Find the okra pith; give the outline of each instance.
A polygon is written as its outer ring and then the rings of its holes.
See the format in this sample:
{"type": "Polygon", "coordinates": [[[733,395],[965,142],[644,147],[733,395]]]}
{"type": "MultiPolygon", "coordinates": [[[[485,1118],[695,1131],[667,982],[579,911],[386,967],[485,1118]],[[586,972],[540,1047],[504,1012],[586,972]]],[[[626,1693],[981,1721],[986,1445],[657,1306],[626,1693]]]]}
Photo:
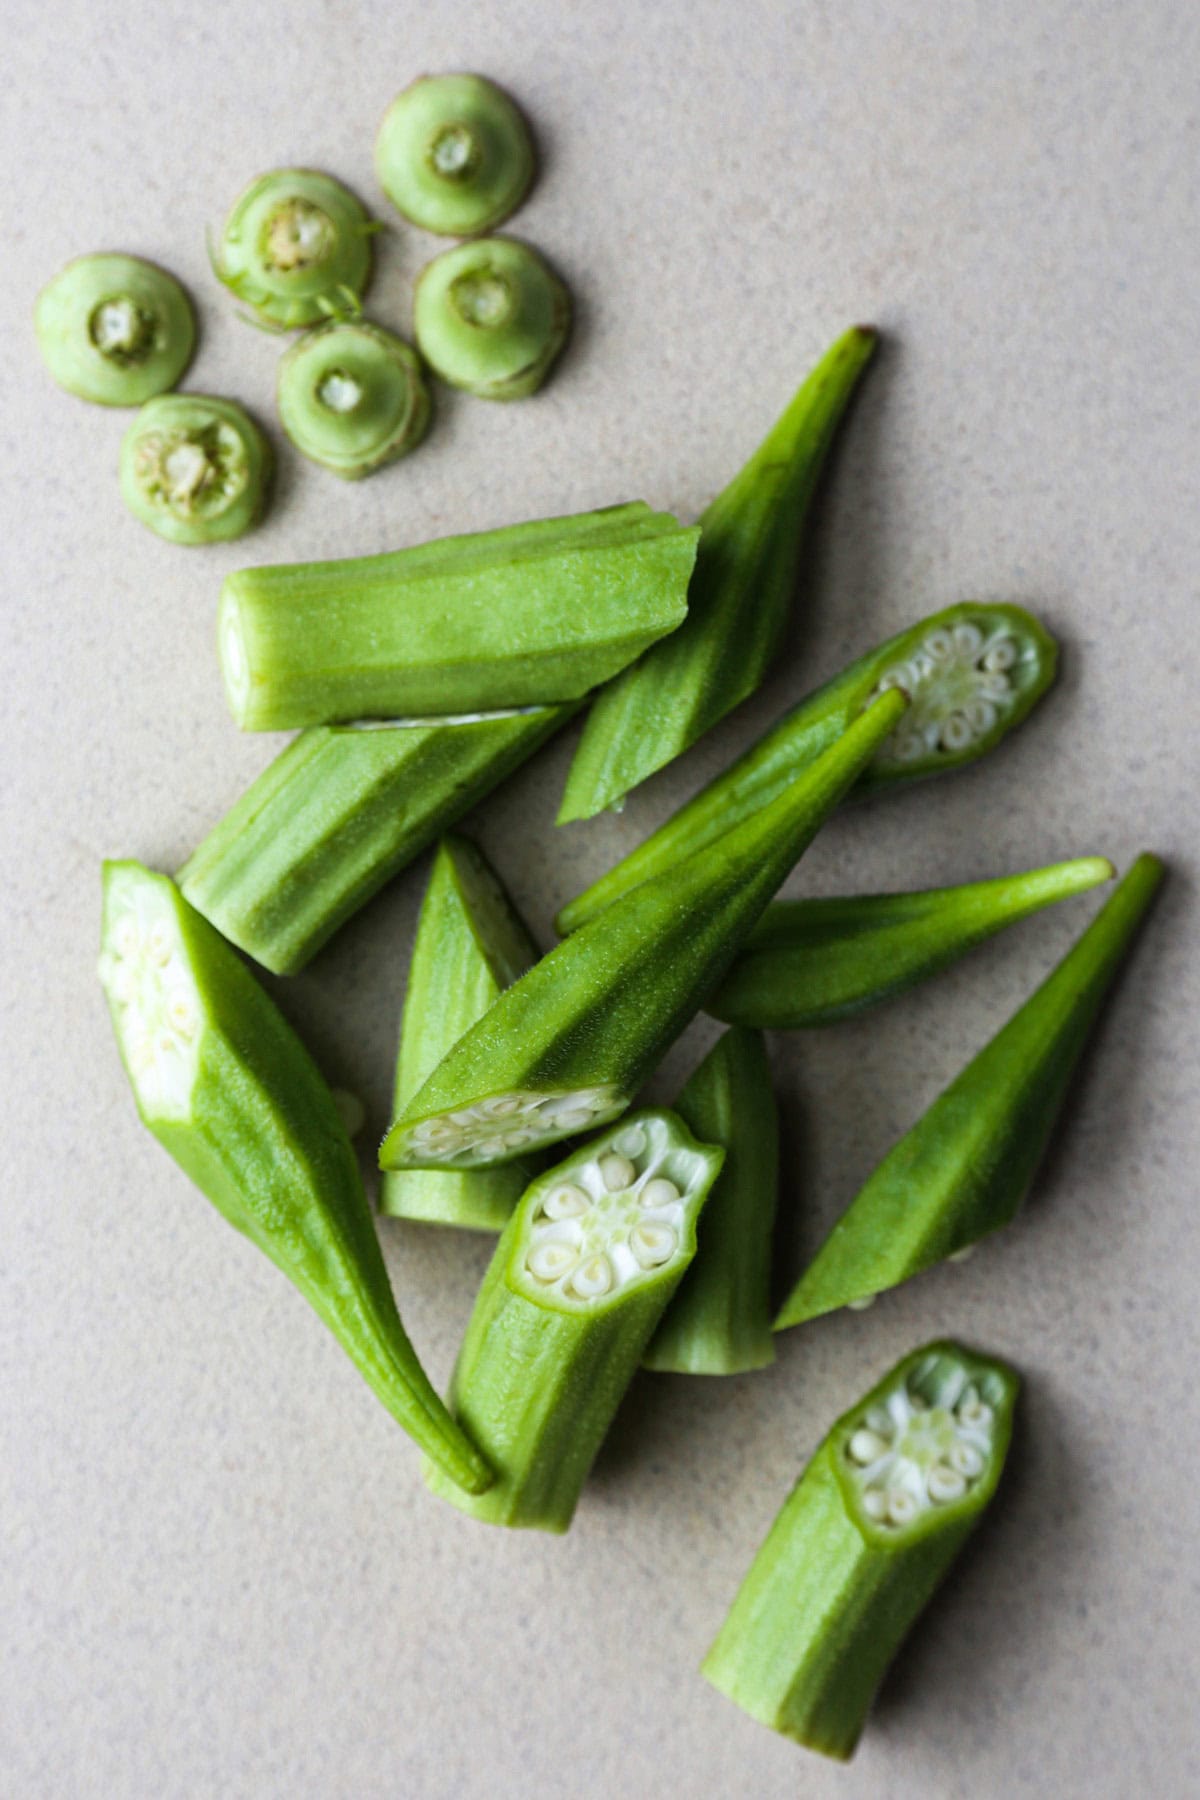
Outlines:
{"type": "Polygon", "coordinates": [[[487,1495],[468,1496],[427,1465],[428,1484],[463,1510],[490,1523],[560,1532],[567,1530],[588,1472],[654,1328],[695,1251],[697,1216],[722,1163],[722,1149],[697,1143],[682,1122],[669,1112],[642,1111],[586,1145],[532,1183],[502,1234],[482,1286],[460,1352],[450,1394],[455,1414],[478,1442],[498,1476],[487,1495]]]}
{"type": "Polygon", "coordinates": [[[353,1149],[332,1094],[289,1024],[237,956],[165,877],[129,861],[105,863],[103,945],[99,968],[122,1058],[142,1121],[225,1218],[277,1264],[329,1327],[389,1412],[453,1480],[476,1492],[488,1486],[492,1472],[429,1384],[398,1316],[353,1149]]]}
{"type": "Polygon", "coordinates": [[[1054,679],[1058,647],[1039,622],[1019,606],[963,603],[934,614],[870,651],[782,717],[764,736],[624,859],[563,909],[556,922],[560,932],[574,931],[627,890],[668,868],[771,800],[879,694],[896,687],[911,697],[911,710],[856,783],[855,796],[963,766],[988,752],[1024,719],[1054,679]]]}
{"type": "Polygon", "coordinates": [[[770,1529],[701,1668],[705,1677],[753,1718],[807,1747],[840,1760],[852,1756],[882,1676],[990,1502],[1005,1462],[1019,1380],[1008,1365],[941,1340],[911,1354],[836,1423],[816,1452],[770,1529]]]}

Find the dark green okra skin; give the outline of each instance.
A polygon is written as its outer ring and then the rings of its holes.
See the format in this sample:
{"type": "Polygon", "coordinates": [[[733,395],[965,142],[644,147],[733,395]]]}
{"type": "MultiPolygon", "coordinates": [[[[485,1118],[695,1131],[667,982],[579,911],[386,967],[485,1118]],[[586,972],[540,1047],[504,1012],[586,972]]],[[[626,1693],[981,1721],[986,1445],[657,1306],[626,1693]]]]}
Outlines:
{"type": "MultiPolygon", "coordinates": [[[[537,951],[527,930],[489,864],[475,845],[453,833],[440,843],[420,913],[409,970],[394,1088],[394,1110],[399,1112],[445,1054],[511,984],[536,961],[537,951]]],[[[473,1229],[499,1231],[507,1221],[533,1173],[525,1163],[486,1170],[397,1170],[382,1176],[379,1208],[389,1215],[473,1229]]]]}
{"type": "Polygon", "coordinates": [[[644,884],[579,933],[559,945],[509,989],[449,1053],[394,1123],[380,1151],[381,1167],[483,1166],[512,1159],[618,1115],[715,986],[770,898],[879,744],[905,712],[907,703],[900,693],[886,693],[779,796],[663,876],[644,884]],[[514,1095],[519,1101],[518,1117],[492,1122],[514,1095]]]}
{"type": "Polygon", "coordinates": [[[483,716],[466,722],[372,728],[314,728],[299,735],[240,796],[179,871],[178,881],[188,901],[236,945],[275,974],[296,974],[355,912],[557,732],[579,708],[573,704],[483,716]]]}
{"type": "Polygon", "coordinates": [[[772,1237],[777,1202],[779,1171],[779,1122],[764,1041],[759,1032],[735,1028],[725,1032],[685,1085],[674,1108],[699,1140],[723,1147],[727,1157],[706,1207],[698,1252],[660,1323],[643,1360],[647,1370],[726,1376],[767,1366],[774,1360],[770,1288],[772,1237]]]}
{"type": "Polygon", "coordinates": [[[914,892],[772,902],[705,1010],[726,1022],[760,1028],[805,1028],[837,1022],[892,997],[929,978],[999,931],[1031,914],[1111,879],[1115,871],[1106,858],[1086,857],[973,884],[914,892]]]}
{"type": "Polygon", "coordinates": [[[844,1761],[853,1754],[880,1681],[914,1623],[945,1576],[995,1493],[1007,1452],[1019,1379],[1008,1365],[942,1340],[914,1352],[837,1422],[823,1441],[771,1527],[701,1668],[704,1676],[752,1717],[810,1749],[844,1761]],[[880,1450],[873,1466],[865,1466],[850,1446],[880,1450]]]}
{"type": "Polygon", "coordinates": [[[883,1159],[825,1241],[781,1308],[775,1329],[787,1328],[893,1287],[1007,1225],[1020,1210],[1057,1119],[1069,1083],[1101,1005],[1165,871],[1158,858],[1144,854],[1137,859],[1094,920],[1050,976],[883,1159]]]}
{"type": "Polygon", "coordinates": [[[931,615],[867,653],[787,713],[745,753],[604,876],[567,905],[555,921],[560,934],[576,930],[627,890],[669,868],[775,797],[859,715],[863,707],[884,688],[896,686],[912,696],[912,712],[856,782],[855,797],[961,767],[984,755],[1023,720],[1055,679],[1058,647],[1039,622],[1019,606],[965,602],[931,615]],[[926,647],[932,642],[944,656],[934,657],[926,647]],[[988,659],[1005,665],[985,668],[988,659]]]}
{"type": "Polygon", "coordinates": [[[489,1485],[491,1471],[429,1384],[397,1312],[356,1159],[333,1096],[294,1031],[238,957],[168,880],[131,861],[105,863],[102,976],[122,1057],[143,1122],[223,1216],[281,1269],[333,1333],[392,1416],[453,1480],[477,1491],[489,1485]]]}
{"type": "Polygon", "coordinates": [[[876,344],[876,332],[868,327],[856,327],[844,333],[825,354],[747,464],[701,515],[699,550],[690,586],[687,621],[608,684],[593,702],[569,775],[557,823],[592,817],[680,755],[759,687],[777,654],[793,598],[805,524],[812,497],[842,415],[876,344]]]}
{"type": "Polygon", "coordinates": [[[245,730],[270,730],[349,721],[477,712],[579,699],[683,621],[698,532],[638,501],[593,512],[433,541],[409,549],[370,557],[247,569],[226,577],[221,594],[217,635],[227,695],[235,720],[245,730]]]}
{"type": "Polygon", "coordinates": [[[615,1128],[588,1142],[530,1186],[502,1235],[477,1299],[458,1358],[450,1396],[455,1415],[482,1447],[498,1477],[487,1495],[469,1496],[427,1464],[428,1485],[471,1516],[493,1524],[558,1532],[568,1529],[586,1477],[659,1318],[696,1250],[696,1218],[722,1165],[723,1150],[700,1143],[670,1111],[633,1112],[615,1128]]]}

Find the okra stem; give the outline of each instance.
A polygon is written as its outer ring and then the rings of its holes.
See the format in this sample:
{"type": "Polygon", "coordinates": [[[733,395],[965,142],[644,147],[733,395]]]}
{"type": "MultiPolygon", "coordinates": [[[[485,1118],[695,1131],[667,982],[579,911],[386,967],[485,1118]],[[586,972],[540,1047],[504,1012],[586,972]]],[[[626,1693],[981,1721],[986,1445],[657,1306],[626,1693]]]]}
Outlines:
{"type": "Polygon", "coordinates": [[[131,513],[159,536],[174,543],[193,545],[236,539],[252,527],[264,510],[273,461],[269,441],[238,402],[190,393],[158,395],[141,408],[122,439],[119,468],[120,491],[131,513]]]}
{"type": "Polygon", "coordinates": [[[39,348],[50,374],[62,388],[89,402],[118,407],[137,406],[177,384],[191,358],[195,339],[195,320],[191,302],[178,281],[171,274],[139,258],[115,254],[95,254],[72,260],[42,291],[36,303],[35,324],[39,348]]]}
{"type": "Polygon", "coordinates": [[[540,388],[565,344],[571,323],[571,303],[567,288],[534,248],[510,237],[494,237],[460,245],[439,255],[421,271],[414,294],[414,333],[422,356],[443,380],[480,398],[503,402],[528,397],[540,388]]]}
{"type": "Polygon", "coordinates": [[[534,174],[534,151],[528,127],[516,104],[490,80],[471,73],[421,77],[397,96],[383,119],[375,145],[376,172],[387,197],[407,219],[429,232],[464,238],[493,229],[522,202],[534,174]]]}
{"type": "Polygon", "coordinates": [[[277,399],[283,430],[301,453],[345,480],[360,479],[408,454],[422,442],[428,428],[431,410],[428,390],[416,352],[397,335],[367,321],[331,322],[306,333],[281,357],[277,379],[277,399]]]}
{"type": "Polygon", "coordinates": [[[360,202],[339,180],[320,172],[298,167],[273,170],[253,180],[236,201],[210,254],[214,273],[251,311],[258,322],[269,329],[288,330],[357,312],[371,271],[371,237],[378,228],[360,202]]]}

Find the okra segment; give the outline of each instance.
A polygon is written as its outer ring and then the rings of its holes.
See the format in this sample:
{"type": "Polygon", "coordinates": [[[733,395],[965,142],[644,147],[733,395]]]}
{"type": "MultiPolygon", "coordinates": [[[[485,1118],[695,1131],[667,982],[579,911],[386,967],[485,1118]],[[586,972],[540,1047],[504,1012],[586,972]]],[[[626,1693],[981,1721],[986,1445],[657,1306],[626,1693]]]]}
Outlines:
{"type": "Polygon", "coordinates": [[[898,688],[912,699],[910,713],[876,755],[855,786],[855,796],[964,766],[989,751],[1024,719],[1054,679],[1058,647],[1039,622],[1019,606],[965,602],[932,615],[865,655],[782,717],[763,737],[623,860],[562,910],[556,922],[561,933],[575,930],[632,887],[668,868],[774,798],[879,694],[898,688]]]}
{"type": "Polygon", "coordinates": [[[475,1517],[497,1524],[564,1532],[569,1525],[584,1481],[658,1319],[695,1251],[695,1220],[723,1161],[721,1149],[699,1144],[671,1112],[643,1111],[583,1147],[530,1185],[500,1239],[465,1336],[452,1384],[451,1405],[496,1470],[497,1480],[487,1498],[469,1498],[436,1471],[425,1471],[431,1486],[475,1517]]]}
{"type": "Polygon", "coordinates": [[[853,1754],[881,1678],[987,1507],[999,1482],[1010,1439],[1019,1379],[1008,1365],[942,1340],[912,1353],[833,1426],[773,1523],[701,1668],[705,1678],[758,1721],[814,1750],[844,1760],[853,1754]]]}
{"type": "Polygon", "coordinates": [[[698,533],[639,501],[594,512],[439,540],[380,556],[242,570],[223,583],[218,626],[219,651],[230,707],[242,729],[267,730],[334,722],[480,712],[575,699],[607,678],[683,619],[698,533]]]}
{"type": "Polygon", "coordinates": [[[187,899],[236,945],[275,974],[295,974],[355,912],[557,732],[578,709],[574,703],[423,725],[370,728],[317,728],[301,733],[238,798],[180,870],[178,880],[187,899]]]}
{"type": "Polygon", "coordinates": [[[1021,1208],[1058,1117],[1071,1078],[1103,1000],[1165,871],[1156,857],[1140,856],[1068,955],[877,1166],[788,1296],[775,1323],[783,1329],[849,1304],[860,1303],[947,1258],[963,1255],[981,1238],[1007,1225],[1021,1208]]]}
{"type": "Polygon", "coordinates": [[[583,930],[560,944],[511,987],[445,1057],[394,1123],[379,1153],[382,1168],[490,1165],[507,1161],[619,1115],[721,976],[768,901],[907,704],[902,694],[886,693],[770,805],[760,809],[715,842],[630,894],[583,930]]]}
{"type": "Polygon", "coordinates": [[[99,968],[121,1054],[143,1122],[226,1219],[277,1264],[328,1326],[392,1416],[454,1480],[478,1491],[491,1479],[487,1466],[435,1394],[401,1326],[353,1150],[333,1096],[292,1029],[229,946],[184,900],[170,881],[132,862],[105,864],[103,942],[99,968]]]}
{"type": "Polygon", "coordinates": [[[283,331],[358,312],[371,269],[371,237],[378,228],[355,195],[334,177],[307,168],[276,169],[254,179],[237,199],[210,254],[214,274],[250,309],[256,321],[268,329],[283,331]]]}
{"type": "Polygon", "coordinates": [[[1112,878],[1116,871],[1105,858],[1087,857],[977,883],[914,892],[774,902],[764,914],[706,1009],[720,1020],[761,1028],[804,1028],[836,1022],[891,997],[928,978],[1010,924],[1112,878]]]}

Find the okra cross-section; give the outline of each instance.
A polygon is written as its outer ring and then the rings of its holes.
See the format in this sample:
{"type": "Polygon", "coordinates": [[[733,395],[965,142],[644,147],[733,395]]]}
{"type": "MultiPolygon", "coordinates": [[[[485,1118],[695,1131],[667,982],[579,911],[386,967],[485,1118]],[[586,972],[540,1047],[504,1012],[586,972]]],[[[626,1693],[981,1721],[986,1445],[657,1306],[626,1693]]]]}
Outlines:
{"type": "Polygon", "coordinates": [[[552,951],[510,987],[449,1052],[393,1124],[380,1152],[381,1167],[479,1167],[508,1161],[617,1116],[628,1107],[642,1082],[703,1003],[781,882],[906,707],[903,696],[889,692],[870,708],[775,800],[665,874],[644,884],[552,951]]]}
{"type": "Polygon", "coordinates": [[[880,1680],[992,1498],[1006,1458],[1019,1379],[1006,1364],[943,1340],[914,1351],[833,1426],[784,1505],[746,1576],[701,1671],[710,1682],[758,1721],[824,1755],[847,1760],[855,1749],[880,1680]]]}
{"type": "Polygon", "coordinates": [[[781,718],[774,727],[622,861],[563,909],[557,921],[559,932],[574,931],[624,892],[670,867],[779,794],[875,697],[897,688],[912,700],[908,714],[867,765],[854,790],[856,796],[964,766],[986,753],[1023,720],[1053,681],[1057,660],[1056,643],[1033,616],[1017,606],[964,603],[932,615],[863,656],[781,718]]]}
{"type": "Polygon", "coordinates": [[[220,656],[230,708],[242,729],[269,730],[344,721],[469,713],[575,699],[611,676],[683,620],[698,532],[638,501],[594,512],[438,540],[406,550],[363,558],[247,569],[225,578],[217,625],[220,656]]]}
{"type": "Polygon", "coordinates": [[[353,1149],[332,1094],[286,1020],[236,955],[168,880],[131,861],[105,864],[101,975],[124,1065],[144,1124],[228,1221],[277,1264],[331,1330],[390,1413],[450,1477],[476,1492],[489,1484],[490,1470],[433,1390],[407,1337],[396,1309],[353,1149]]]}
{"type": "Polygon", "coordinates": [[[498,1477],[487,1495],[468,1496],[436,1469],[425,1470],[431,1486],[470,1514],[491,1523],[561,1532],[568,1528],[584,1481],[655,1325],[696,1249],[696,1218],[722,1163],[723,1150],[698,1143],[670,1112],[646,1111],[629,1115],[619,1126],[590,1142],[530,1185],[501,1237],[478,1297],[458,1359],[450,1397],[455,1414],[484,1452],[498,1477]]]}

